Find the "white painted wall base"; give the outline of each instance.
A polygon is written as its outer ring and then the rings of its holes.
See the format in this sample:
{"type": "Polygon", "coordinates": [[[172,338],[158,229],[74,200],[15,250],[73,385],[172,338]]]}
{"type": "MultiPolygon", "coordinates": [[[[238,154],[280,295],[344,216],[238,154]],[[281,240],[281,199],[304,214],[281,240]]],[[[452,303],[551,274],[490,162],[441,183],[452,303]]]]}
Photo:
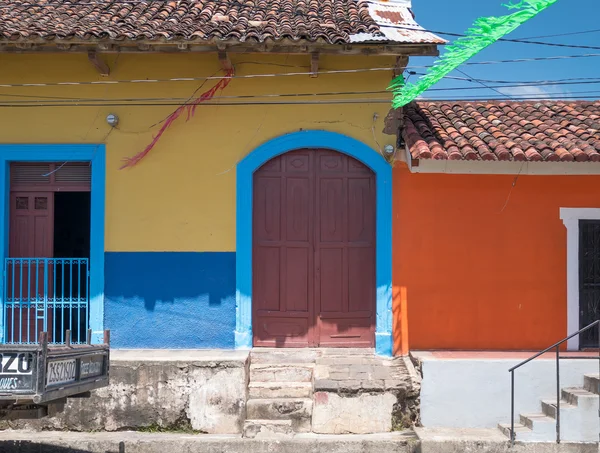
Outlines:
{"type": "MultiPolygon", "coordinates": [[[[413,355],[421,360],[423,377],[421,391],[421,420],[424,427],[429,428],[496,428],[499,423],[505,423],[510,420],[510,375],[507,369],[524,360],[520,358],[510,359],[462,359],[436,358],[430,353],[412,352],[413,355]]],[[[540,412],[540,401],[556,395],[556,382],[555,361],[551,359],[538,359],[524,366],[515,372],[515,416],[518,422],[519,414],[540,412]]],[[[598,360],[564,359],[561,363],[561,388],[583,386],[583,376],[587,373],[598,373],[598,360]]]]}

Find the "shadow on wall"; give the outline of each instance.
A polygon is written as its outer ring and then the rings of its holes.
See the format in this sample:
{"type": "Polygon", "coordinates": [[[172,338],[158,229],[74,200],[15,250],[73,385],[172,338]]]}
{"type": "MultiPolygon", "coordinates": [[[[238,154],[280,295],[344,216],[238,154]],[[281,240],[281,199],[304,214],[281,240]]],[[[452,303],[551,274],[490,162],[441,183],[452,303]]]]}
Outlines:
{"type": "Polygon", "coordinates": [[[117,348],[234,348],[235,310],[235,252],[108,252],[105,259],[105,327],[111,329],[111,344],[117,348]]]}

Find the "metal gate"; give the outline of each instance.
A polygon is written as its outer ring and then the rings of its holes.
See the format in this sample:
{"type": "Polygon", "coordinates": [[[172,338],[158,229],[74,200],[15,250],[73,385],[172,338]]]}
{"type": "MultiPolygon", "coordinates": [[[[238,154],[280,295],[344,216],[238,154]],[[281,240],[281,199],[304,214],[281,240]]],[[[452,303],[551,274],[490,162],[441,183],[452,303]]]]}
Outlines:
{"type": "MultiPolygon", "coordinates": [[[[580,328],[587,326],[600,318],[600,221],[596,220],[580,220],[579,225],[579,279],[580,283],[579,294],[579,321],[580,328]]],[[[598,329],[590,329],[581,333],[580,340],[580,348],[598,348],[598,329]]]]}
{"type": "Polygon", "coordinates": [[[67,343],[66,331],[70,331],[70,343],[85,344],[89,322],[89,260],[85,258],[6,258],[4,269],[4,299],[3,322],[5,329],[5,344],[37,344],[41,332],[48,332],[49,343],[62,344],[67,343]]]}

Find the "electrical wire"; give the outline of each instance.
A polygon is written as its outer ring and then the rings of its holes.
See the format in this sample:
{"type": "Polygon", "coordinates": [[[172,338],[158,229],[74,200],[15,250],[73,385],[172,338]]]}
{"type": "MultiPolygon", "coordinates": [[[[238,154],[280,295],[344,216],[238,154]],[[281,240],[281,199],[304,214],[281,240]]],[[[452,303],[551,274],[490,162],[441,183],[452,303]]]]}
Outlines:
{"type": "MultiPolygon", "coordinates": [[[[322,100],[280,101],[250,101],[228,102],[209,102],[198,104],[198,107],[203,106],[237,106],[270,105],[278,106],[289,105],[322,105],[357,104],[388,104],[390,99],[384,98],[372,98],[370,99],[344,99],[322,100]]],[[[182,103],[172,102],[147,102],[125,103],[114,102],[94,103],[78,103],[64,104],[56,103],[34,104],[24,104],[6,103],[0,102],[0,107],[15,108],[68,107],[148,107],[182,106],[182,103]]],[[[513,100],[524,101],[566,100],[573,99],[588,100],[593,101],[589,98],[600,98],[600,91],[581,91],[566,95],[565,94],[513,95],[513,100]]],[[[466,101],[473,102],[477,101],[500,100],[506,100],[506,97],[490,96],[463,96],[459,98],[443,98],[439,97],[435,98],[424,98],[416,100],[418,101],[450,101],[457,102],[466,101]]]]}
{"type": "MultiPolygon", "coordinates": [[[[498,89],[511,88],[543,87],[548,86],[579,85],[600,84],[600,78],[582,81],[538,81],[526,82],[504,81],[492,81],[502,85],[488,85],[486,79],[468,78],[460,78],[450,77],[450,79],[457,79],[483,85],[475,87],[435,87],[428,90],[428,92],[441,91],[466,91],[488,89],[495,91],[499,94],[508,97],[512,96],[498,91],[498,89]]],[[[343,91],[321,92],[277,93],[271,93],[240,95],[224,95],[212,97],[214,99],[240,99],[273,98],[307,97],[344,96],[390,94],[388,90],[372,90],[370,91],[343,91]]],[[[185,105],[192,100],[193,96],[183,98],[179,97],[114,98],[100,97],[93,98],[51,97],[56,103],[64,104],[86,102],[117,102],[121,103],[136,102],[179,102],[185,105]]],[[[27,100],[14,100],[12,104],[31,104],[40,103],[30,99],[36,96],[26,96],[27,100]]],[[[20,95],[7,95],[0,92],[0,98],[6,96],[17,97],[20,95]]]]}
{"type": "MultiPolygon", "coordinates": [[[[75,81],[36,83],[0,84],[0,88],[52,87],[59,86],[77,86],[112,85],[129,83],[134,84],[157,83],[186,82],[209,80],[220,80],[223,76],[205,76],[201,77],[181,77],[162,79],[147,79],[113,80],[75,81]]],[[[259,74],[236,75],[231,77],[233,79],[245,79],[258,78],[281,77],[304,76],[312,74],[324,75],[339,74],[362,73],[386,71],[392,71],[393,67],[366,68],[339,70],[325,70],[314,72],[265,73],[259,74]]],[[[583,58],[600,57],[600,53],[594,53],[592,54],[568,55],[545,57],[537,57],[516,59],[494,60],[475,62],[465,62],[464,66],[535,62],[583,58]]],[[[409,65],[404,69],[428,69],[432,65],[409,65]]]]}
{"type": "Polygon", "coordinates": [[[564,33],[547,35],[535,36],[525,37],[519,39],[541,39],[554,37],[558,37],[584,34],[595,33],[600,32],[600,29],[591,29],[593,30],[588,30],[573,32],[564,33]]]}

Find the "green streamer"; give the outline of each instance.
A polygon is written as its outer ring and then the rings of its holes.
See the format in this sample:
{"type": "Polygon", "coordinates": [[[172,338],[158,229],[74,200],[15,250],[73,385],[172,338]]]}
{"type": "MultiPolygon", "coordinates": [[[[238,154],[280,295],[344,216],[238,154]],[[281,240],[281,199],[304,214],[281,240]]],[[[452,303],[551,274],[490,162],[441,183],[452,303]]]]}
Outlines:
{"type": "Polygon", "coordinates": [[[465,35],[446,47],[446,53],[434,63],[432,67],[415,84],[405,84],[404,78],[400,75],[393,80],[388,89],[393,92],[392,108],[403,107],[414,100],[437,82],[481,51],[513,31],[521,25],[559,0],[523,0],[518,3],[503,5],[510,9],[518,9],[519,11],[500,17],[485,17],[477,19],[472,27],[468,29],[465,35]]]}

